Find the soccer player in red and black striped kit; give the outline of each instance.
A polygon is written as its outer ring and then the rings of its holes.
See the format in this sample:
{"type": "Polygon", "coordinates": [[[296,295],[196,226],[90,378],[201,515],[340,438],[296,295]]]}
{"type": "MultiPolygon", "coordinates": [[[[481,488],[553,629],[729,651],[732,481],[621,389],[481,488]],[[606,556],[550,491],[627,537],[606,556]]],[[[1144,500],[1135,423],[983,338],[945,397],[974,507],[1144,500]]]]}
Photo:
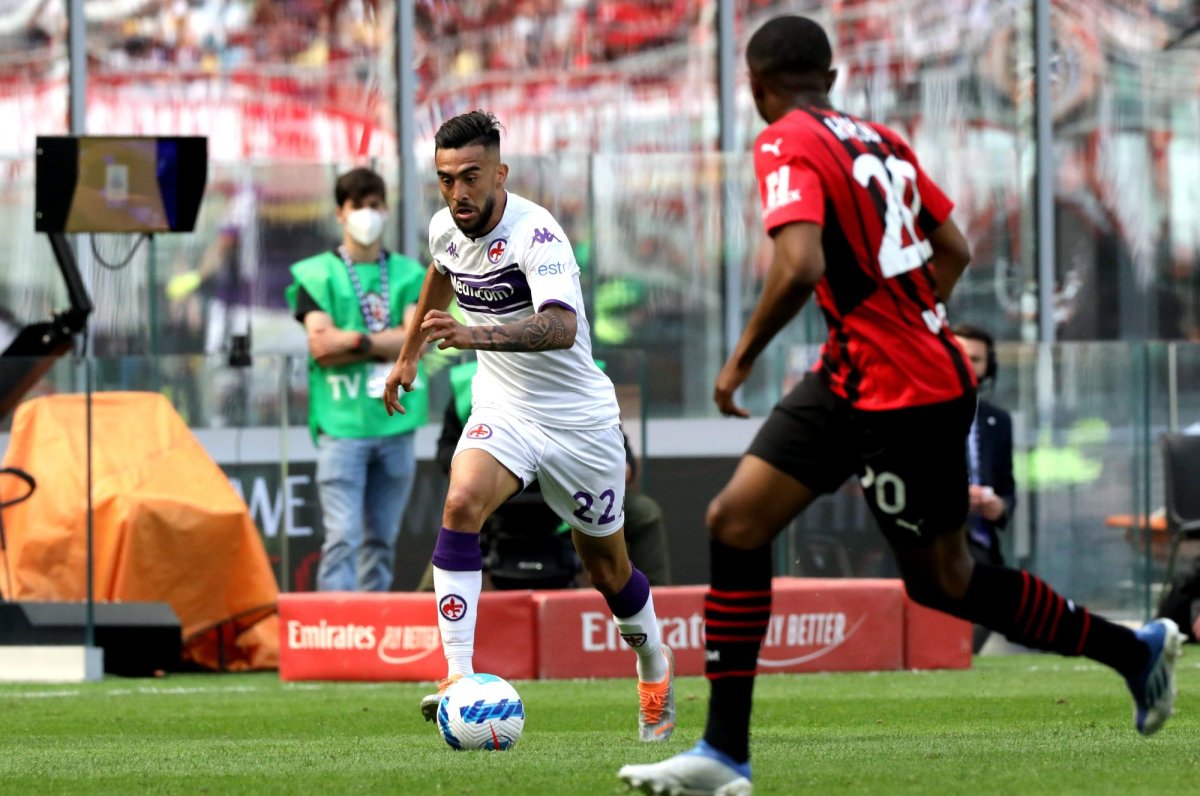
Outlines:
{"type": "Polygon", "coordinates": [[[750,794],[749,731],[754,676],[771,606],[771,542],[812,501],[855,474],[894,553],[909,596],[921,603],[996,631],[1024,646],[1102,661],[1124,676],[1135,699],[1135,727],[1144,734],[1154,733],[1172,712],[1173,665],[1183,639],[1174,623],[1160,619],[1135,632],[1090,613],[1027,572],[974,562],[966,548],[967,470],[965,438],[976,410],[976,385],[972,370],[947,325],[944,304],[969,260],[969,247],[949,215],[953,204],[922,170],[912,149],[893,130],[832,109],[827,95],[836,78],[828,38],[817,22],[787,15],[767,21],[750,39],[747,56],[754,101],[767,126],[755,142],[754,155],[766,231],[774,239],[774,257],[757,305],[733,353],[718,375],[714,398],[723,415],[748,416],[733,400],[758,355],[814,292],[830,330],[817,367],[775,406],[724,489],[709,506],[711,586],[705,601],[706,670],[712,690],[704,738],[694,749],[654,765],[625,766],[618,774],[626,783],[651,793],[750,794]]]}

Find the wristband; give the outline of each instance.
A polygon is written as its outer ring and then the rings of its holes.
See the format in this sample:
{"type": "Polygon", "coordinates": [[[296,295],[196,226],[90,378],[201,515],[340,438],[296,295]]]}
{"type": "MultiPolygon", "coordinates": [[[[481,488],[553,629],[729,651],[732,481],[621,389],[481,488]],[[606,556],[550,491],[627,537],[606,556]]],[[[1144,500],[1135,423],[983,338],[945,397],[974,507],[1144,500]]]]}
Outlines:
{"type": "Polygon", "coordinates": [[[358,341],[353,349],[355,353],[365,354],[369,352],[371,348],[371,341],[369,336],[363,333],[359,333],[358,341]]]}

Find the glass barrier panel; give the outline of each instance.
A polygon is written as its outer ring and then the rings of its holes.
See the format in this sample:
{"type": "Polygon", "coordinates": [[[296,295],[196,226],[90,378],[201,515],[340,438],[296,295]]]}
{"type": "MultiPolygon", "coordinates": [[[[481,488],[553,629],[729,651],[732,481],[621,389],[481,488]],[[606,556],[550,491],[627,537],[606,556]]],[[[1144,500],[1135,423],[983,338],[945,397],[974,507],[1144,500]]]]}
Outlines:
{"type": "MultiPolygon", "coordinates": [[[[1162,345],[1107,343],[1066,344],[1050,347],[1012,343],[998,346],[999,372],[993,387],[986,387],[980,397],[1010,412],[1013,425],[1013,467],[1016,489],[1016,508],[999,538],[1007,564],[1029,568],[1065,594],[1097,610],[1127,618],[1143,618],[1151,614],[1160,596],[1167,547],[1162,529],[1147,531],[1144,516],[1161,517],[1163,494],[1160,437],[1168,427],[1172,403],[1181,417],[1195,400],[1187,368],[1200,362],[1194,346],[1175,346],[1175,377],[1167,369],[1169,347],[1162,345]]],[[[790,527],[780,548],[787,559],[781,570],[793,574],[840,577],[895,576],[894,564],[855,481],[851,480],[833,495],[821,498],[790,527]]]]}
{"type": "MultiPolygon", "coordinates": [[[[1165,491],[1161,436],[1171,429],[1186,429],[1200,408],[1200,344],[1100,344],[1000,345],[998,381],[984,398],[1008,409],[1013,419],[1016,510],[1001,539],[1007,561],[1031,569],[1067,595],[1100,611],[1124,617],[1144,617],[1157,605],[1166,568],[1167,538],[1159,526],[1165,491]]],[[[105,418],[112,401],[152,399],[168,406],[232,483],[260,534],[280,585],[295,590],[311,589],[323,533],[315,481],[315,447],[306,427],[303,384],[294,359],[257,355],[251,370],[235,369],[216,357],[107,358],[88,363],[70,358],[56,360],[18,403],[2,438],[6,465],[40,451],[14,443],[12,420],[54,407],[76,405],[65,424],[80,457],[86,449],[86,423],[80,407],[89,368],[93,373],[93,417],[105,418]]],[[[729,419],[648,418],[643,392],[654,377],[640,351],[625,349],[599,350],[619,393],[625,429],[643,468],[640,489],[666,506],[700,505],[698,522],[682,511],[665,513],[672,544],[693,546],[702,535],[702,510],[744,448],[743,424],[729,419]],[[695,466],[696,445],[724,445],[699,453],[712,461],[680,483],[676,474],[695,466]],[[713,468],[727,473],[714,479],[704,474],[713,468]]],[[[820,499],[785,535],[783,572],[815,576],[886,576],[896,574],[855,482],[850,482],[834,495],[820,499]]],[[[398,556],[396,588],[414,587],[431,550],[446,479],[433,462],[433,445],[440,422],[418,431],[419,478],[402,531],[402,554],[398,556]]],[[[56,503],[85,510],[84,464],[69,462],[65,471],[34,473],[42,490],[54,486],[56,503]]],[[[115,449],[93,448],[93,462],[148,441],[132,430],[115,449]]],[[[1194,542],[1184,542],[1176,567],[1190,566],[1199,552],[1194,542]]],[[[97,421],[93,439],[112,446],[112,430],[97,421]]],[[[20,532],[17,522],[7,524],[10,539],[20,532]]]]}

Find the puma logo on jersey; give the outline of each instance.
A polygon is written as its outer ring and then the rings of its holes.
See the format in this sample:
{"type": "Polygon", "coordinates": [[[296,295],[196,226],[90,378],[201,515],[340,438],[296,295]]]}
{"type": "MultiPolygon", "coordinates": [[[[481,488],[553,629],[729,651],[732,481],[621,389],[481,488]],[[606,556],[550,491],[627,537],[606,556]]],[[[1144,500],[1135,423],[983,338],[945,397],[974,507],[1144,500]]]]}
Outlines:
{"type": "Polygon", "coordinates": [[[782,138],[778,138],[772,143],[763,143],[760,147],[761,151],[772,153],[777,157],[781,157],[781,148],[782,138]]]}
{"type": "Polygon", "coordinates": [[[914,524],[905,520],[897,517],[894,522],[899,526],[911,531],[914,535],[919,536],[921,535],[920,522],[914,524]]]}

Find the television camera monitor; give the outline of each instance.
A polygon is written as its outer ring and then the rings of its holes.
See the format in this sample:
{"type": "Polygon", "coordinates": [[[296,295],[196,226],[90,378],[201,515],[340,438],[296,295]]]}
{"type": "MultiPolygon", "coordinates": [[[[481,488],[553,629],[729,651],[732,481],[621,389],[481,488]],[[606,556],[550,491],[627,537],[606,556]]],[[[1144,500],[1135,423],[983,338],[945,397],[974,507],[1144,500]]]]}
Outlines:
{"type": "Polygon", "coordinates": [[[38,136],[36,144],[35,230],[44,233],[145,233],[184,232],[193,230],[207,178],[207,138],[200,136],[38,136]]]}

